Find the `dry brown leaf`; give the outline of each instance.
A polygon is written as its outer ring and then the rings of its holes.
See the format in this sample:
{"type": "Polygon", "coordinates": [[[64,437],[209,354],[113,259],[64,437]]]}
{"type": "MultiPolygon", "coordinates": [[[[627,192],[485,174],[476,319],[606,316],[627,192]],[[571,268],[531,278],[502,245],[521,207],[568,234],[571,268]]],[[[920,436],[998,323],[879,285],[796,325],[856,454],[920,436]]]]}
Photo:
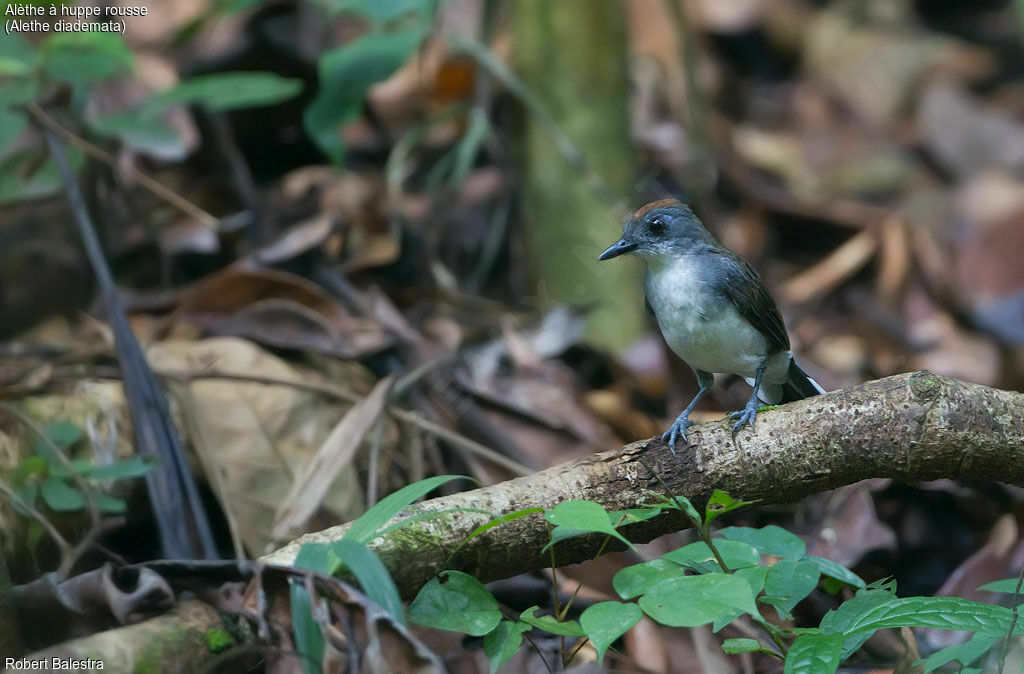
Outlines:
{"type": "Polygon", "coordinates": [[[384,410],[387,399],[394,381],[391,376],[379,381],[369,395],[351,407],[332,430],[317,451],[297,475],[288,494],[278,507],[275,514],[272,532],[276,538],[282,538],[301,529],[325,499],[328,491],[339,474],[350,465],[365,436],[377,421],[384,410]]]}
{"type": "MultiPolygon", "coordinates": [[[[271,529],[275,511],[292,487],[292,477],[306,464],[328,434],[338,414],[337,404],[295,387],[215,378],[187,381],[182,374],[239,374],[283,381],[306,382],[317,379],[316,373],[302,372],[250,342],[235,338],[215,338],[194,342],[173,341],[155,344],[148,349],[149,361],[157,372],[175,375],[170,391],[178,404],[189,439],[203,465],[204,471],[228,518],[234,542],[254,557],[263,553],[274,540],[271,529]]],[[[323,505],[343,520],[349,520],[363,511],[356,471],[342,470],[323,505]]],[[[352,388],[362,389],[362,382],[353,382],[352,388]]]]}

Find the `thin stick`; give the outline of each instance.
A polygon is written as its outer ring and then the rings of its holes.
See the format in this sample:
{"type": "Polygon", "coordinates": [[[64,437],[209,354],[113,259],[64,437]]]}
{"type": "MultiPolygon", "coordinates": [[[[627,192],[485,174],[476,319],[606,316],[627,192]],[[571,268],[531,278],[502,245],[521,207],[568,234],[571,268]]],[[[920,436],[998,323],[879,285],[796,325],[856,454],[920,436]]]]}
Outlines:
{"type": "Polygon", "coordinates": [[[211,229],[217,229],[220,219],[207,212],[153,178],[132,166],[119,164],[114,156],[105,150],[68,130],[53,119],[37,103],[32,103],[27,106],[29,114],[48,129],[61,137],[65,141],[116,170],[125,172],[140,185],[154,194],[211,229]]]}

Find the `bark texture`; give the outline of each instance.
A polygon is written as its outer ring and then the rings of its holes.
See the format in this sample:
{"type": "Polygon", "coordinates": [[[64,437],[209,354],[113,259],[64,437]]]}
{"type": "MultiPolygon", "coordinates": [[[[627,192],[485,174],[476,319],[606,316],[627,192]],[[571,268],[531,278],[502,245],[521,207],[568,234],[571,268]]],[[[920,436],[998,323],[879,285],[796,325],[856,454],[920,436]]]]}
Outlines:
{"type": "MultiPolygon", "coordinates": [[[[489,517],[461,509],[481,509],[498,516],[526,508],[549,508],[565,500],[586,499],[601,503],[609,511],[636,507],[650,500],[649,491],[664,492],[645,464],[658,473],[671,490],[702,506],[714,489],[723,489],[735,498],[780,503],[876,476],[912,481],[948,478],[992,479],[1024,485],[1024,394],[998,390],[921,371],[881,379],[759,413],[755,431],[746,429],[733,440],[725,420],[692,427],[688,433],[691,444],[673,456],[659,438],[643,441],[550,468],[536,474],[476,490],[430,500],[403,511],[402,518],[415,517],[419,520],[374,541],[371,545],[389,567],[403,596],[410,599],[422,584],[444,568],[459,569],[487,581],[549,566],[551,557],[539,553],[549,539],[549,526],[539,513],[496,527],[458,548],[489,517]]],[[[343,525],[304,536],[261,559],[266,563],[291,564],[303,542],[329,542],[339,539],[348,527],[343,525]]],[[[559,543],[554,554],[559,566],[592,558],[604,537],[591,535],[559,543]]],[[[640,543],[686,526],[679,516],[666,515],[622,530],[629,539],[640,543]]]]}

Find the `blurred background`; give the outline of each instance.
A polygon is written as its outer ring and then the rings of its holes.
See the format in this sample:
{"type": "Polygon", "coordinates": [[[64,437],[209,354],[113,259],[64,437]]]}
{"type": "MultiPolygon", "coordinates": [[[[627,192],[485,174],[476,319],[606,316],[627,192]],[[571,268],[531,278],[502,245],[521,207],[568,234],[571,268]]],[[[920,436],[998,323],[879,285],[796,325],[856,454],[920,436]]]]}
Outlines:
{"type": "MultiPolygon", "coordinates": [[[[256,558],[301,533],[352,519],[393,490],[428,475],[467,474],[487,485],[659,433],[698,389],[693,376],[666,348],[642,302],[640,262],[596,263],[632,211],[655,198],[690,202],[712,232],[757,267],[779,302],[802,366],[828,390],[919,368],[995,387],[1024,391],[1024,3],[1008,0],[389,0],[178,0],[174,2],[93,4],[114,32],[61,32],[59,15],[0,36],[0,475],[4,556],[12,582],[24,583],[59,565],[82,571],[112,559],[142,562],[168,553],[150,462],[137,454],[141,387],[127,384],[140,360],[128,346],[134,333],[168,399],[172,426],[149,420],[187,453],[174,479],[196,489],[185,511],[209,520],[186,537],[185,556],[256,558]],[[114,321],[93,259],[88,259],[43,129],[63,147],[93,220],[127,323],[114,321]],[[92,541],[69,559],[44,521],[70,542],[92,541]],[[73,480],[53,446],[68,456],[85,480],[73,480]],[[146,17],[115,11],[145,6],[146,17]]],[[[780,523],[804,537],[811,552],[851,566],[869,581],[894,575],[903,593],[994,598],[973,588],[1019,570],[1024,554],[1016,526],[1024,496],[1015,486],[947,481],[911,486],[880,478],[789,505],[738,513],[736,524],[780,523]]],[[[643,622],[609,655],[616,671],[754,671],[760,661],[715,655],[710,632],[670,630],[643,622]]],[[[611,594],[610,576],[631,558],[623,553],[568,571],[567,592],[583,579],[580,608],[611,594]]],[[[693,418],[706,421],[743,406],[750,389],[737,378],[720,378],[693,418]]],[[[480,645],[436,634],[430,643],[455,672],[487,671],[480,645]]],[[[493,587],[515,609],[551,600],[546,580],[526,576],[493,587]]],[[[892,633],[874,636],[856,667],[890,667],[906,649],[892,633]]],[[[823,593],[797,608],[797,620],[815,624],[835,600],[823,593]]],[[[960,637],[926,630],[918,633],[922,653],[960,637]]],[[[525,650],[504,671],[539,671],[536,656],[525,650]]],[[[651,544],[652,555],[686,540],[680,533],[651,544]]],[[[68,636],[40,630],[35,647],[68,636]]]]}

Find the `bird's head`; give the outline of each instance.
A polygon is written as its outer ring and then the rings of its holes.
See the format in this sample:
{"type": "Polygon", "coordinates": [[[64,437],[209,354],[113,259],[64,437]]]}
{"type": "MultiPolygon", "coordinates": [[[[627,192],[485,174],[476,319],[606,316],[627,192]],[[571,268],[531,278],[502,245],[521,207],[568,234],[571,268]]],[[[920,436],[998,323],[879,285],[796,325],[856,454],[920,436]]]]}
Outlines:
{"type": "Polygon", "coordinates": [[[713,242],[710,235],[704,228],[700,221],[688,206],[675,199],[667,199],[649,203],[638,210],[626,222],[622,237],[603,252],[598,259],[603,261],[628,253],[634,253],[639,256],[650,259],[670,255],[681,255],[692,249],[696,244],[713,242]]]}

